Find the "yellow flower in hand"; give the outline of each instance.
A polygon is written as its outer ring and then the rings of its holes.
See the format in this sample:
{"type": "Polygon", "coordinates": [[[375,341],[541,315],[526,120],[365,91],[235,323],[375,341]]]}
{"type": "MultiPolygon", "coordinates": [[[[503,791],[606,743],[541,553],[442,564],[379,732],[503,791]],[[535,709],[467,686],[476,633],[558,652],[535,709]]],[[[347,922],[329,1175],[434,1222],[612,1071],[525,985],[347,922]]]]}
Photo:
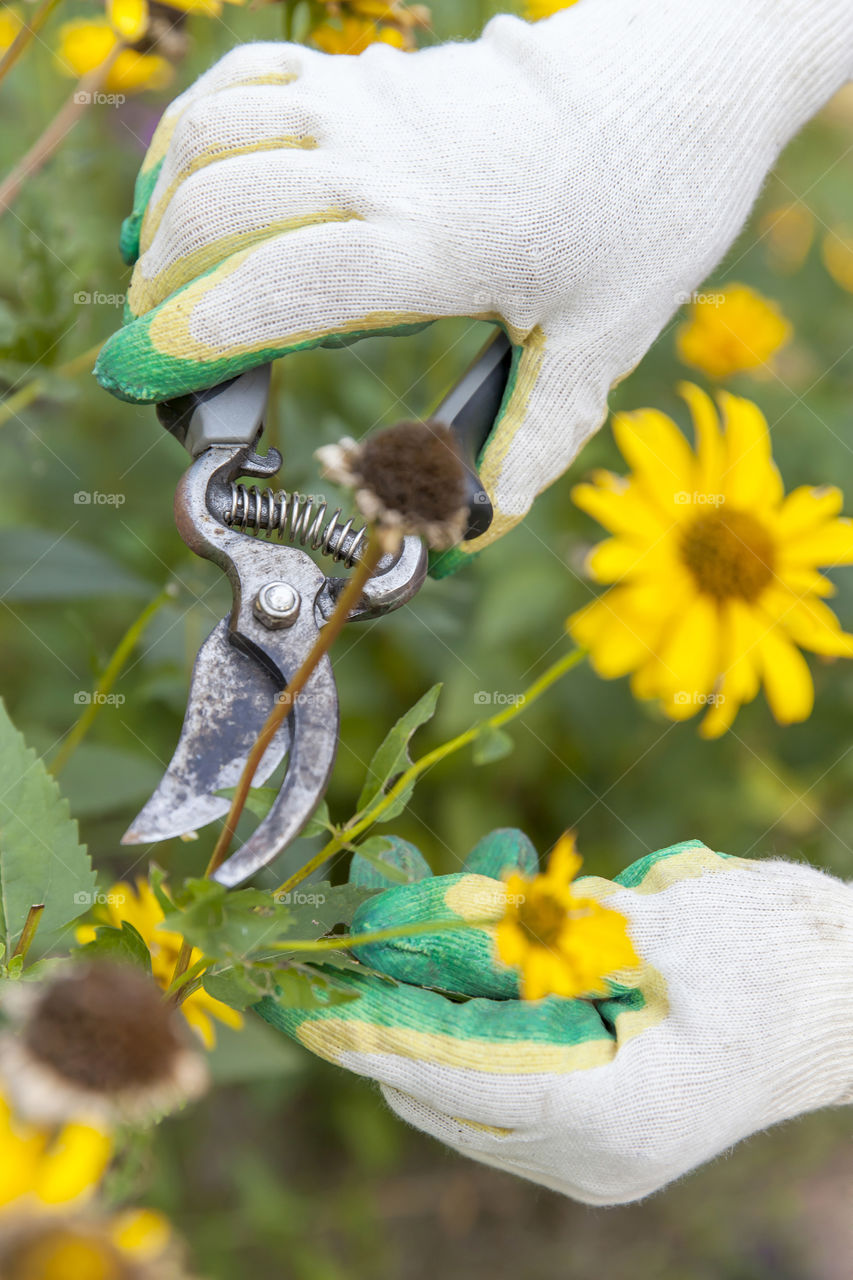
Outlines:
{"type": "Polygon", "coordinates": [[[496,928],[498,956],[504,963],[521,971],[521,996],[532,1001],[553,993],[567,998],[608,994],[607,975],[641,964],[627,933],[627,922],[620,913],[574,893],[570,884],[582,864],[572,835],[567,834],[559,840],[550,857],[547,872],[530,879],[515,873],[506,879],[507,912],[496,928]]]}
{"type": "Polygon", "coordinates": [[[107,1133],[91,1124],[68,1123],[57,1129],[25,1124],[15,1116],[7,1099],[0,1093],[0,1213],[9,1208],[31,1210],[64,1206],[89,1197],[105,1172],[112,1156],[113,1142],[107,1133]]]}
{"type": "Polygon", "coordinates": [[[676,344],[678,353],[683,362],[702,371],[712,378],[721,379],[736,373],[766,365],[772,356],[789,340],[792,331],[790,325],[777,306],[746,285],[734,284],[722,292],[700,295],[691,306],[687,321],[676,331],[676,344]]]}
{"type": "MultiPolygon", "coordinates": [[[[160,928],[164,915],[159,903],[147,881],[139,877],[135,889],[127,882],[119,882],[105,895],[106,901],[95,907],[96,924],[107,924],[119,929],[124,920],[137,930],[150,948],[153,978],[164,990],[171,984],[183,940],[178,933],[160,928]]],[[[180,1007],[185,1019],[201,1038],[206,1048],[211,1049],[215,1044],[214,1018],[236,1030],[243,1026],[243,1015],[200,989],[185,998],[180,1007]]],[[[83,945],[96,937],[96,925],[82,925],[76,931],[77,941],[83,945]]],[[[201,953],[194,948],[190,965],[201,959],[201,953]]]]}
{"type": "Polygon", "coordinates": [[[853,523],[839,517],[844,497],[838,488],[800,486],[787,495],[772,458],[768,428],[761,411],[752,402],[721,391],[722,429],[712,400],[696,386],[684,383],[680,389],[692,412],[697,445],[695,454],[673,421],[652,408],[615,416],[614,436],[633,473],[625,479],[603,471],[572,491],[575,503],[615,535],[594,547],[587,564],[593,577],[612,588],[568,619],[567,627],[577,643],[588,650],[597,673],[608,679],[632,673],[632,690],[638,698],[657,699],[666,715],[679,721],[707,709],[700,733],[715,738],[731,725],[740,706],[754,699],[762,682],[773,715],[783,725],[807,719],[813,704],[813,681],[800,647],[827,657],[853,656],[853,641],[822,599],[835,591],[817,567],[853,564],[853,523]]]}

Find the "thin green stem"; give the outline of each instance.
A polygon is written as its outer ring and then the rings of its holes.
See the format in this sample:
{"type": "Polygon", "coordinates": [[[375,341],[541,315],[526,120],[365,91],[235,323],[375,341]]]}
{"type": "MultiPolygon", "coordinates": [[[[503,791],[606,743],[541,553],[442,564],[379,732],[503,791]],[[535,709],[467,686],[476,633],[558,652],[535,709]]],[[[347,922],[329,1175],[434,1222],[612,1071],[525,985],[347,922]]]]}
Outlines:
{"type": "Polygon", "coordinates": [[[277,889],[275,893],[289,892],[316,870],[328,859],[344,849],[348,843],[376,822],[401,794],[429,768],[472,742],[486,730],[499,728],[512,720],[536,700],[564,675],[578,665],[587,654],[584,649],[574,649],[547,669],[517,701],[420,757],[401,775],[387,793],[381,794],[361,813],[356,815],[307,863],[290,877],[277,889]]]}
{"type": "Polygon", "coordinates": [[[66,765],[88,732],[150,621],[167,600],[174,598],[174,587],[169,583],[152,602],[147,605],[122,636],[107,665],[86,708],[72,727],[48,768],[55,778],[66,765]]]}
{"type": "Polygon", "coordinates": [[[422,934],[495,925],[494,919],[472,920],[460,920],[456,919],[421,922],[351,935],[337,935],[333,937],[313,940],[296,940],[270,944],[270,951],[289,952],[293,951],[306,952],[325,952],[355,947],[376,942],[422,934]]]}

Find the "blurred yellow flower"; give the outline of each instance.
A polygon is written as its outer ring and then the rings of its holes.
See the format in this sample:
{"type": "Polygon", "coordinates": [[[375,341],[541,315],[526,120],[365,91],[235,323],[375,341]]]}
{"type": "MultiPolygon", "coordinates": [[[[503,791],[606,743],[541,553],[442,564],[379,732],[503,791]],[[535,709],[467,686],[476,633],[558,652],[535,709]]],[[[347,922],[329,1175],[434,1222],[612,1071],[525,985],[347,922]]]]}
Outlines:
{"type": "Polygon", "coordinates": [[[496,937],[499,958],[505,964],[520,970],[521,998],[532,1000],[551,994],[567,997],[603,995],[610,991],[605,977],[621,970],[638,966],[640,962],[628,935],[624,916],[590,898],[575,895],[570,885],[581,865],[572,834],[566,834],[559,840],[550,857],[547,871],[530,879],[516,873],[506,878],[506,913],[497,926],[496,937]]]}
{"type": "Polygon", "coordinates": [[[813,708],[813,681],[800,647],[827,657],[853,657],[853,641],[821,598],[834,595],[834,588],[817,567],[853,564],[853,522],[839,517],[844,497],[838,488],[801,486],[787,495],[772,458],[767,422],[755,404],[721,391],[722,431],[713,401],[696,386],[684,383],[679,389],[691,409],[696,439],[695,454],[673,420],[652,408],[615,416],[614,436],[633,473],[625,479],[602,470],[572,491],[575,503],[614,534],[592,550],[587,565],[596,581],[613,585],[605,594],[570,617],[566,626],[578,644],[589,650],[593,666],[604,679],[632,673],[632,690],[639,699],[657,699],[666,715],[678,721],[706,710],[700,733],[714,738],[730,727],[740,706],[754,699],[762,682],[772,714],[783,725],[806,719],[813,708]]]}
{"type": "Polygon", "coordinates": [[[17,36],[23,25],[21,14],[17,6],[5,5],[0,9],[0,54],[4,53],[11,45],[17,36]]]}
{"type": "Polygon", "coordinates": [[[837,227],[829,232],[823,239],[821,250],[823,262],[832,279],[842,288],[853,293],[853,230],[849,227],[837,227]]]}
{"type": "Polygon", "coordinates": [[[385,43],[409,52],[415,48],[415,29],[430,26],[430,10],[424,5],[407,5],[401,0],[331,0],[326,5],[327,18],[311,31],[310,38],[312,43],[326,53],[357,55],[374,43],[385,43]]]}
{"type": "Polygon", "coordinates": [[[691,305],[688,318],[676,332],[677,351],[683,362],[702,371],[712,378],[723,378],[744,370],[753,369],[765,365],[773,354],[789,340],[792,331],[789,323],[776,305],[745,284],[733,284],[724,291],[700,295],[691,305]]]}
{"type": "MultiPolygon", "coordinates": [[[[171,984],[183,940],[178,933],[160,928],[164,915],[159,903],[147,881],[139,877],[134,888],[126,882],[118,882],[106,895],[106,900],[95,908],[96,924],[79,926],[76,931],[77,941],[82,945],[95,939],[97,924],[107,924],[119,929],[125,920],[138,931],[150,949],[153,978],[164,990],[171,984]]],[[[189,1024],[198,1034],[207,1049],[215,1046],[214,1018],[235,1030],[243,1026],[243,1015],[215,999],[201,988],[185,999],[179,1008],[189,1024]]],[[[201,958],[201,953],[195,948],[189,965],[201,958]]]]}
{"type": "Polygon", "coordinates": [[[0,1093],[0,1213],[10,1208],[28,1210],[62,1206],[88,1197],[102,1177],[112,1157],[113,1141],[107,1133],[89,1124],[69,1123],[58,1129],[43,1128],[21,1122],[14,1114],[8,1100],[0,1093]]]}
{"type": "Polygon", "coordinates": [[[107,18],[117,35],[127,43],[134,43],[143,37],[148,27],[149,19],[149,11],[148,0],[107,0],[106,7],[107,18]]]}
{"type": "Polygon", "coordinates": [[[25,1216],[0,1220],[0,1273],[9,1280],[133,1280],[187,1280],[175,1238],[166,1219],[150,1210],[131,1210],[107,1218],[88,1215],[57,1215],[49,1218],[25,1216]]]}
{"type": "MultiPolygon", "coordinates": [[[[121,41],[108,21],[99,19],[75,19],[64,24],[60,27],[57,60],[64,73],[80,77],[100,66],[110,55],[121,41]]],[[[122,49],[109,71],[104,84],[104,91],[110,93],[131,94],[149,89],[161,89],[169,83],[173,74],[173,66],[163,57],[153,53],[141,53],[131,49],[122,49]]]]}
{"type": "Polygon", "coordinates": [[[806,206],[797,203],[771,208],[764,214],[759,223],[759,228],[765,241],[771,265],[778,271],[785,274],[793,274],[803,265],[814,239],[814,216],[806,206]]]}
{"type": "Polygon", "coordinates": [[[549,17],[562,10],[572,6],[578,0],[527,0],[523,15],[526,21],[535,22],[549,17]]]}

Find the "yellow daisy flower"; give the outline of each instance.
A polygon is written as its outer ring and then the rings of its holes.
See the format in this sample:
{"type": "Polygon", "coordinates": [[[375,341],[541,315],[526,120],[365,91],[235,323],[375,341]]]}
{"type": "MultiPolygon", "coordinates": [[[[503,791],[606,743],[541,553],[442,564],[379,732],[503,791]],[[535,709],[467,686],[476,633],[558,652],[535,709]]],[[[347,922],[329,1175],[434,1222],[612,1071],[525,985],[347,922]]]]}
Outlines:
{"type": "Polygon", "coordinates": [[[842,288],[853,294],[853,228],[849,227],[838,227],[827,233],[822,242],[821,251],[823,262],[832,279],[842,288]]]}
{"type": "MultiPolygon", "coordinates": [[[[125,920],[136,929],[146,942],[150,950],[153,976],[160,987],[165,989],[171,984],[183,940],[178,933],[160,928],[164,914],[148,882],[141,877],[136,880],[135,889],[127,882],[118,882],[105,896],[106,900],[95,908],[96,924],[79,926],[75,933],[80,945],[94,940],[97,924],[107,924],[119,929],[125,920]]],[[[214,1018],[234,1029],[243,1027],[243,1018],[240,1013],[209,995],[202,987],[184,1000],[180,1008],[189,1025],[198,1033],[206,1048],[211,1049],[215,1044],[214,1018]]],[[[189,966],[201,958],[201,953],[195,948],[189,966]]]]}
{"type": "MultiPolygon", "coordinates": [[[[60,30],[56,59],[64,73],[78,78],[100,66],[121,41],[107,19],[76,19],[63,24],[60,30]]],[[[166,58],[154,53],[141,53],[131,49],[122,49],[111,67],[104,84],[104,92],[111,93],[131,94],[151,89],[163,89],[172,79],[173,68],[166,58]]]]}
{"type": "Polygon", "coordinates": [[[733,284],[724,291],[698,295],[690,308],[688,318],[676,332],[676,345],[679,356],[683,362],[702,371],[712,378],[721,379],[742,371],[762,367],[788,341],[792,333],[791,326],[776,305],[745,284],[733,284]]]}
{"type": "Polygon", "coordinates": [[[497,952],[502,962],[521,971],[521,997],[532,1001],[553,993],[565,997],[604,995],[610,991],[605,976],[641,964],[627,933],[627,922],[622,915],[590,898],[575,895],[570,884],[582,864],[571,833],[560,838],[550,857],[547,872],[528,879],[516,873],[506,878],[506,912],[496,929],[497,952]]]}
{"type": "Polygon", "coordinates": [[[572,6],[578,0],[528,0],[522,15],[527,22],[536,22],[551,16],[560,11],[572,6]]]}
{"type": "Polygon", "coordinates": [[[634,472],[624,479],[603,470],[573,490],[574,502],[614,534],[591,551],[587,566],[596,581],[613,585],[605,594],[570,617],[566,626],[578,644],[589,650],[593,667],[606,679],[632,673],[632,690],[638,698],[658,700],[667,716],[679,721],[707,709],[700,733],[714,738],[730,727],[740,706],[754,699],[762,682],[773,715],[783,725],[807,719],[813,707],[813,680],[800,647],[827,657],[853,656],[853,641],[821,598],[833,595],[834,587],[817,568],[853,563],[853,523],[839,517],[844,497],[838,488],[801,486],[787,495],[772,458],[768,424],[752,402],[721,391],[722,429],[711,398],[693,384],[679,387],[693,415],[696,453],[671,419],[652,408],[617,415],[612,426],[618,446],[634,472]]]}
{"type": "Polygon", "coordinates": [[[56,1129],[23,1123],[15,1115],[6,1097],[0,1092],[0,1214],[10,1208],[28,1210],[62,1206],[88,1198],[105,1172],[113,1153],[113,1141],[106,1131],[91,1125],[73,1122],[56,1129]]]}

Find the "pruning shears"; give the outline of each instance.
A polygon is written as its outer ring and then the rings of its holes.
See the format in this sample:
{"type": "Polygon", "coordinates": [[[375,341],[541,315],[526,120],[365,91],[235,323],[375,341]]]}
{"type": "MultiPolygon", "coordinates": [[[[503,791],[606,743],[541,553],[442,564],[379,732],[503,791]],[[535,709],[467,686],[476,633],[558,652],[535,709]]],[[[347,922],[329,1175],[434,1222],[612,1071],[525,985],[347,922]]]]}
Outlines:
{"type": "MultiPolygon", "coordinates": [[[[158,405],[158,419],[194,459],[178,485],[175,500],[175,525],[192,552],[217,564],[226,574],[233,591],[233,608],[202,644],[194,665],[183,726],[175,753],[160,783],[123,837],[123,844],[146,844],[189,834],[226,814],[230,803],[222,793],[235,786],[277,696],[302,663],[346,584],[346,577],[326,575],[310,552],[352,569],[366,548],[366,530],[315,496],[241,483],[240,476],[269,480],[283,465],[278,450],[257,453],[269,395],[271,365],[263,365],[218,386],[158,405]]],[[[214,874],[227,887],[238,886],[276,858],[299,835],[325,792],[335,759],[339,732],[338,696],[330,659],[322,658],[266,751],[253,781],[257,787],[270,777],[287,755],[286,773],[273,805],[247,841],[214,874]]],[[[512,347],[500,331],[430,416],[452,428],[467,468],[468,538],[484,533],[492,521],[492,507],[476,473],[476,460],[500,410],[512,362],[512,347]]],[[[396,553],[382,556],[348,621],[380,617],[410,601],[426,580],[428,552],[420,537],[406,537],[396,553]]]]}

